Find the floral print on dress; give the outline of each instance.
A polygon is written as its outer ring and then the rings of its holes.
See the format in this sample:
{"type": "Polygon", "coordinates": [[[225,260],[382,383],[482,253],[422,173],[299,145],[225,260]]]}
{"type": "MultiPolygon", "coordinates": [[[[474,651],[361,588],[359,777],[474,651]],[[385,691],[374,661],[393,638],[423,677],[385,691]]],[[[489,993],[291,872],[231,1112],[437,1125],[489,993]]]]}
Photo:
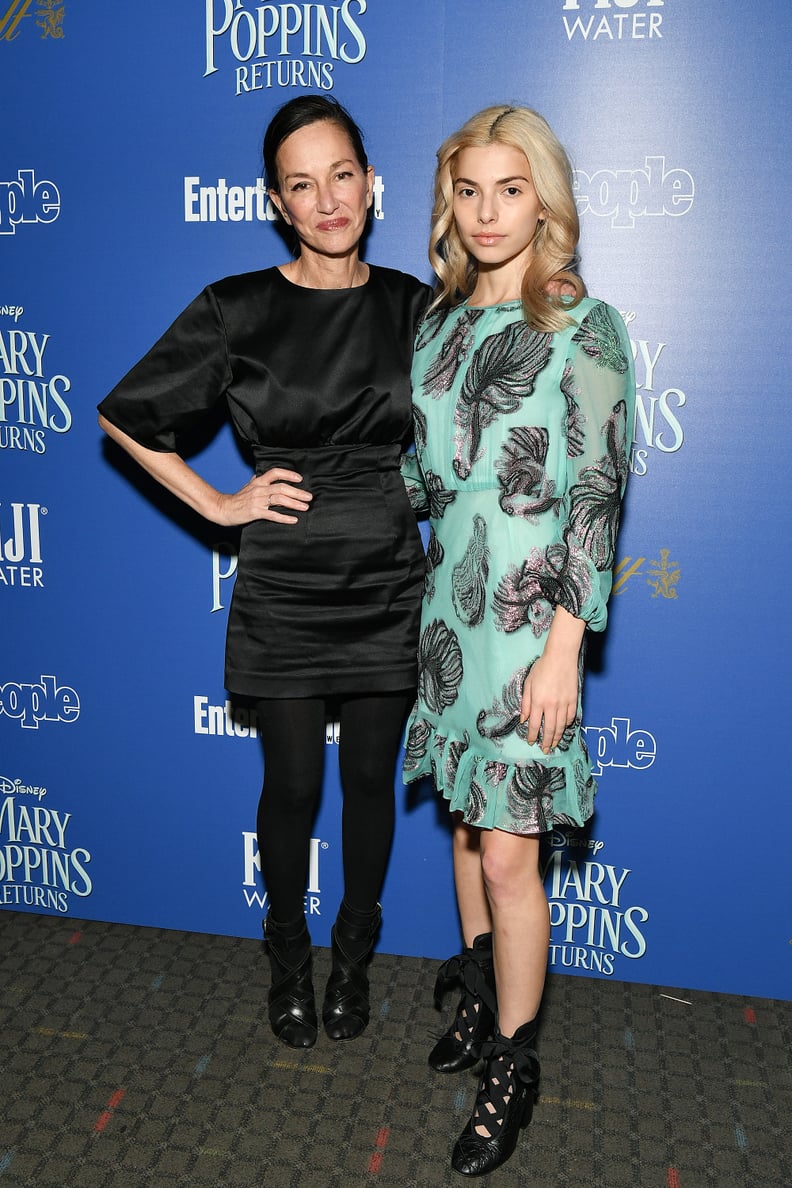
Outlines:
{"type": "Polygon", "coordinates": [[[409,729],[405,746],[404,771],[413,771],[418,768],[420,760],[425,757],[428,743],[432,733],[432,729],[429,723],[423,719],[415,719],[409,729]]]}
{"type": "Polygon", "coordinates": [[[478,825],[482,820],[486,811],[487,799],[486,794],[479,784],[475,780],[471,780],[470,790],[464,815],[464,819],[467,824],[478,825]]]}
{"type": "Polygon", "coordinates": [[[468,750],[470,743],[470,737],[467,731],[464,731],[461,739],[452,741],[448,748],[448,752],[446,760],[445,771],[446,782],[450,786],[454,785],[460,761],[463,755],[468,750]]]}
{"type": "Polygon", "coordinates": [[[607,451],[595,464],[580,471],[577,482],[570,490],[570,525],[577,539],[591,558],[598,571],[610,570],[613,566],[621,509],[621,493],[626,475],[625,450],[626,428],[626,404],[621,400],[609,418],[604,429],[607,451]]]}
{"type": "Polygon", "coordinates": [[[563,790],[565,783],[565,774],[562,768],[535,763],[517,768],[507,787],[507,801],[509,810],[518,832],[529,832],[533,829],[546,830],[552,821],[552,805],[554,796],[563,790]]]}
{"type": "Polygon", "coordinates": [[[591,580],[585,560],[574,554],[562,543],[555,543],[544,549],[533,549],[521,565],[510,566],[500,581],[493,598],[496,629],[510,634],[527,625],[537,638],[549,630],[557,603],[561,603],[573,614],[581,609],[591,594],[591,580]]]}
{"type": "Polygon", "coordinates": [[[460,621],[469,627],[476,627],[483,621],[486,603],[486,585],[489,575],[489,550],[487,546],[487,530],[486,523],[482,516],[476,514],[473,521],[473,531],[462,559],[453,569],[451,578],[452,602],[460,621]]]}
{"type": "Polygon", "coordinates": [[[457,323],[443,342],[437,357],[425,372],[423,382],[423,391],[436,400],[449,390],[458,371],[470,353],[473,337],[473,328],[483,310],[470,310],[467,317],[457,323]]]}
{"type": "Polygon", "coordinates": [[[552,335],[534,332],[522,320],[512,323],[504,330],[487,338],[472,356],[458,398],[455,413],[456,432],[453,466],[459,478],[466,480],[479,456],[482,435],[499,415],[516,411],[525,397],[531,395],[536,377],[546,365],[551,351],[552,335]]]}
{"type": "Polygon", "coordinates": [[[617,328],[610,316],[607,307],[602,303],[597,303],[582,321],[580,327],[572,337],[572,342],[579,343],[583,351],[596,362],[598,366],[609,369],[620,374],[626,373],[629,366],[629,360],[622,346],[617,328]]]}
{"type": "Polygon", "coordinates": [[[419,671],[418,684],[419,697],[431,712],[439,714],[456,700],[463,673],[463,659],[457,636],[442,620],[436,619],[428,625],[422,633],[419,641],[418,662],[419,671]]]}
{"type": "Polygon", "coordinates": [[[425,480],[429,514],[432,519],[438,519],[442,517],[447,506],[455,501],[456,492],[444,489],[442,478],[429,469],[425,475],[425,480]]]}
{"type": "MultiPolygon", "coordinates": [[[[583,824],[592,813],[595,784],[581,729],[581,699],[557,746],[547,755],[527,740],[532,723],[520,721],[525,680],[542,654],[559,605],[597,631],[604,627],[620,502],[626,478],[634,402],[631,344],[619,314],[588,297],[569,307],[570,326],[549,336],[528,329],[519,301],[472,312],[464,307],[441,310],[422,329],[413,367],[414,402],[418,414],[418,451],[432,519],[420,642],[418,703],[408,735],[405,780],[431,774],[452,811],[477,827],[531,835],[562,824],[583,824]],[[468,355],[454,367],[452,347],[464,341],[468,355]]],[[[577,665],[578,691],[582,684],[582,654],[577,665]]]]}
{"type": "Polygon", "coordinates": [[[555,493],[555,484],[548,475],[545,468],[549,438],[548,429],[532,426],[511,428],[494,467],[502,489],[499,501],[501,509],[509,515],[516,515],[535,521],[540,514],[557,507],[559,500],[555,493]]]}
{"type": "Polygon", "coordinates": [[[414,407],[413,412],[413,419],[414,439],[417,453],[420,455],[426,446],[427,434],[427,418],[419,408],[414,407]]]}
{"type": "Polygon", "coordinates": [[[577,402],[582,394],[574,382],[574,370],[571,363],[567,359],[560,384],[560,388],[566,402],[566,411],[565,426],[567,437],[567,457],[574,458],[581,456],[584,450],[586,419],[577,402]]]}
{"type": "Polygon", "coordinates": [[[498,743],[509,734],[515,732],[523,738],[527,739],[528,725],[520,722],[521,706],[523,686],[530,667],[523,667],[515,671],[507,684],[503,687],[501,697],[495,698],[488,709],[482,709],[478,715],[476,726],[480,736],[494,741],[498,743]]]}
{"type": "Polygon", "coordinates": [[[425,561],[426,566],[425,573],[425,591],[424,596],[427,603],[432,600],[435,590],[435,570],[442,563],[444,556],[444,551],[433,526],[430,526],[430,532],[425,561]]]}

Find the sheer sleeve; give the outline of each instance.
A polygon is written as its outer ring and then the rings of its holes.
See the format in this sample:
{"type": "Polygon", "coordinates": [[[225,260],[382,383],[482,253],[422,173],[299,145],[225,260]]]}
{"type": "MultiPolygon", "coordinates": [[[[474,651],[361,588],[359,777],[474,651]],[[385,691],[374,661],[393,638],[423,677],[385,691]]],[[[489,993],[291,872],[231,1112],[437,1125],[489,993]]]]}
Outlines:
{"type": "Polygon", "coordinates": [[[623,494],[626,484],[635,405],[635,386],[631,347],[624,322],[616,311],[600,301],[586,314],[571,340],[561,384],[566,403],[567,453],[567,525],[564,539],[568,550],[561,578],[560,604],[575,616],[584,619],[593,631],[603,630],[607,621],[607,602],[612,586],[612,576],[623,494]]]}
{"type": "Polygon", "coordinates": [[[426,485],[417,455],[413,450],[401,455],[400,467],[402,476],[404,481],[411,507],[417,516],[424,516],[428,514],[429,506],[426,485]]]}
{"type": "Polygon", "coordinates": [[[175,452],[180,434],[198,427],[206,415],[223,396],[232,378],[223,321],[212,291],[208,287],[189,305],[145,356],[134,366],[98,407],[107,420],[145,447],[164,452],[175,452]]]}

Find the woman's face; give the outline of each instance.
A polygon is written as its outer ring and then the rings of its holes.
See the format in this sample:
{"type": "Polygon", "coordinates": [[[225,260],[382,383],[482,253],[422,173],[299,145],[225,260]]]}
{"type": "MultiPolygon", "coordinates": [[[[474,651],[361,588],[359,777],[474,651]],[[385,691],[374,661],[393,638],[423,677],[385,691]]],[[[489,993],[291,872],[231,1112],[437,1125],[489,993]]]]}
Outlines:
{"type": "Polygon", "coordinates": [[[292,227],[300,240],[301,250],[333,257],[347,256],[355,251],[366,224],[367,211],[372,201],[374,172],[371,166],[364,170],[357,159],[349,137],[339,125],[329,121],[319,121],[298,129],[284,140],[277,151],[276,160],[280,193],[270,189],[270,197],[287,223],[292,227]]]}
{"type": "Polygon", "coordinates": [[[497,143],[484,147],[460,149],[454,164],[454,185],[453,210],[456,226],[464,247],[477,261],[480,267],[491,268],[510,266],[523,271],[529,266],[532,258],[532,243],[538,223],[546,214],[534,188],[528,160],[521,151],[513,147],[497,143]]]}

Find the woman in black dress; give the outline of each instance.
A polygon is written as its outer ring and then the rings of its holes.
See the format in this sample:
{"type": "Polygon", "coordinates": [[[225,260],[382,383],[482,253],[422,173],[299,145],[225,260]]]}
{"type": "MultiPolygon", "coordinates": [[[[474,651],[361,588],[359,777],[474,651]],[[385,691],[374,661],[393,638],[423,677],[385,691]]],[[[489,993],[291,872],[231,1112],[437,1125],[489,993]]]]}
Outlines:
{"type": "Polygon", "coordinates": [[[411,436],[409,374],[413,337],[431,290],[410,276],[361,262],[358,245],[368,219],[374,177],[357,127],[339,103],[310,94],[280,107],[264,135],[264,162],[270,197],[297,240],[296,258],[279,267],[227,278],[206,288],[100,406],[100,426],[160,483],[207,519],[221,525],[243,525],[236,582],[228,623],[225,682],[230,692],[255,698],[266,769],[257,822],[262,871],[270,902],[264,929],[271,966],[269,1016],[274,1033],[293,1047],[309,1047],[317,1040],[317,1016],[312,982],[311,943],[304,912],[311,830],[322,785],[328,698],[340,723],[344,896],[332,933],[332,967],[321,1014],[330,1039],[353,1038],[369,1019],[368,961],[380,922],[379,898],[391,845],[394,817],[394,770],[404,719],[414,696],[417,638],[424,565],[421,542],[398,465],[411,436]],[[225,494],[207,483],[178,454],[179,438],[224,400],[236,429],[253,454],[256,473],[240,491],[225,494]]]}

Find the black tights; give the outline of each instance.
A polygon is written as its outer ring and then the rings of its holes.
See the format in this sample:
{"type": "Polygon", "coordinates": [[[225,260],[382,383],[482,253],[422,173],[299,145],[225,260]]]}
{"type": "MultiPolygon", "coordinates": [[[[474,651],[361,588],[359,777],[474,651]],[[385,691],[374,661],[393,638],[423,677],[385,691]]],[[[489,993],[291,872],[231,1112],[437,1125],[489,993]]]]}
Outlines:
{"type": "Polygon", "coordinates": [[[303,915],[308,869],[310,840],[323,782],[326,717],[336,715],[340,723],[339,766],[343,792],[342,841],[345,901],[358,912],[371,912],[379,899],[390,852],[395,814],[394,771],[406,715],[412,702],[411,691],[345,698],[328,703],[323,699],[260,700],[257,704],[257,716],[264,749],[265,775],[256,819],[262,871],[273,919],[285,923],[303,915]]]}

